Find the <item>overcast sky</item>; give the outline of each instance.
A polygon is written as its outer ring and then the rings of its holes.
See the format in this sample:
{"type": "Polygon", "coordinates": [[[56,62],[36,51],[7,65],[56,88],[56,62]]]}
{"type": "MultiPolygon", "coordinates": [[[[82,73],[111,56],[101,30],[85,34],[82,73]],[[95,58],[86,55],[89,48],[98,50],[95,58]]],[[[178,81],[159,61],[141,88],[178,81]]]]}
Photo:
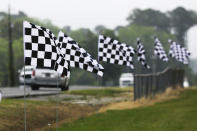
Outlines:
{"type": "MultiPolygon", "coordinates": [[[[197,0],[167,0],[169,1],[161,0],[0,0],[0,11],[7,11],[8,5],[9,3],[11,6],[11,12],[16,13],[20,10],[25,12],[28,16],[37,18],[42,19],[49,19],[55,24],[61,27],[66,25],[71,26],[72,29],[76,29],[82,27],[86,27],[92,29],[97,25],[104,25],[107,27],[112,29],[118,25],[126,25],[127,23],[126,19],[128,15],[133,9],[137,8],[144,9],[151,8],[159,10],[163,12],[169,11],[179,6],[181,6],[187,9],[191,9],[197,11],[197,0]]],[[[197,43],[196,45],[197,39],[196,35],[197,33],[197,26],[189,31],[188,36],[189,49],[192,53],[192,57],[197,57],[197,51],[194,49],[197,49],[197,43]]]]}

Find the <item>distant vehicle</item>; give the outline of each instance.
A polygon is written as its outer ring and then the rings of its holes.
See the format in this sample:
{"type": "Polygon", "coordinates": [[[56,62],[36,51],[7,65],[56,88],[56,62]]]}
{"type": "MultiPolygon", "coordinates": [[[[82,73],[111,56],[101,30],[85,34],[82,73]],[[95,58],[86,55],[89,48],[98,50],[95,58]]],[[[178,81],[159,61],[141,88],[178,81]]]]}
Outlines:
{"type": "Polygon", "coordinates": [[[183,84],[184,88],[189,88],[189,83],[187,79],[188,78],[184,78],[184,80],[183,84]]]}
{"type": "Polygon", "coordinates": [[[18,70],[19,76],[19,81],[20,85],[23,85],[24,83],[24,76],[25,78],[25,84],[27,85],[31,85],[32,83],[32,74],[34,67],[32,66],[25,66],[25,70],[24,71],[24,67],[20,70],[18,70]]]}
{"type": "Polygon", "coordinates": [[[120,87],[123,87],[132,86],[134,82],[134,78],[132,73],[123,73],[120,77],[119,81],[120,87]]]}
{"type": "Polygon", "coordinates": [[[69,88],[69,82],[70,78],[63,75],[61,76],[54,70],[46,68],[35,68],[37,69],[33,69],[32,75],[32,79],[31,88],[33,90],[39,90],[39,87],[57,87],[57,86],[63,90],[68,90],[69,88]]]}

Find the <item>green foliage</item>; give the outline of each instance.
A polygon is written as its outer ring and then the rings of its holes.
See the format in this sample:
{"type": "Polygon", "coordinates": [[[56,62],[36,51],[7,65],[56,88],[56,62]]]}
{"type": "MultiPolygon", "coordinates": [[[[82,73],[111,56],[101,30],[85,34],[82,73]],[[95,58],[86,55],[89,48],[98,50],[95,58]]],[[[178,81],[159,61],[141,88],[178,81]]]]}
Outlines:
{"type": "Polygon", "coordinates": [[[144,10],[136,9],[134,10],[133,10],[132,14],[129,15],[127,19],[130,23],[131,24],[137,24],[147,26],[151,26],[158,30],[167,31],[165,32],[170,32],[170,27],[169,18],[166,16],[168,15],[157,10],[149,9],[144,10]]]}
{"type": "MultiPolygon", "coordinates": [[[[18,15],[11,15],[11,19],[12,23],[11,22],[12,31],[15,33],[12,33],[12,38],[15,39],[21,38],[21,37],[23,33],[22,23],[24,18],[26,17],[25,14],[24,14],[20,12],[19,13],[18,15]]],[[[3,15],[2,16],[0,15],[3,18],[1,19],[0,20],[0,36],[1,38],[5,38],[8,39],[8,26],[9,28],[8,21],[8,14],[6,13],[3,15]]]]}
{"type": "Polygon", "coordinates": [[[96,26],[94,30],[98,33],[101,34],[107,29],[106,27],[102,25],[97,25],[99,26],[96,26]]]}
{"type": "Polygon", "coordinates": [[[97,35],[92,32],[91,30],[83,28],[80,29],[72,31],[69,35],[77,42],[81,45],[82,49],[83,48],[96,59],[97,57],[97,44],[98,42],[97,35]]]}
{"type": "Polygon", "coordinates": [[[7,40],[0,38],[0,59],[1,57],[0,64],[0,84],[1,86],[9,84],[8,83],[8,78],[7,80],[8,76],[8,60],[7,62],[8,58],[8,46],[7,48],[8,43],[7,40]]]}
{"type": "Polygon", "coordinates": [[[193,26],[197,24],[197,16],[196,12],[195,12],[191,10],[187,10],[182,7],[177,7],[177,8],[173,10],[170,12],[169,13],[170,18],[170,22],[175,32],[175,34],[177,38],[180,43],[180,44],[184,45],[186,41],[185,40],[186,34],[189,29],[193,26]]]}
{"type": "Polygon", "coordinates": [[[98,85],[98,83],[97,79],[98,79],[96,75],[92,73],[85,71],[81,69],[72,69],[71,72],[71,85],[98,85]]]}
{"type": "Polygon", "coordinates": [[[136,25],[128,25],[128,26],[120,28],[118,31],[118,36],[120,40],[121,41],[126,43],[134,47],[136,47],[136,38],[140,37],[146,49],[147,48],[154,48],[154,36],[157,36],[163,44],[165,49],[168,49],[169,47],[168,39],[171,38],[171,39],[175,39],[173,35],[170,35],[170,34],[163,31],[157,31],[152,27],[148,26],[136,25]]]}
{"type": "MultiPolygon", "coordinates": [[[[17,14],[11,15],[12,24],[11,22],[12,28],[12,36],[13,44],[12,42],[14,60],[15,76],[15,80],[17,83],[18,85],[18,69],[21,69],[24,64],[23,49],[23,21],[26,20],[31,22],[35,24],[37,24],[50,29],[51,30],[57,35],[58,31],[59,33],[60,28],[54,25],[48,20],[41,21],[34,18],[29,18],[25,13],[21,12],[20,12],[17,14]]],[[[8,17],[7,13],[0,12],[0,36],[0,55],[1,59],[0,64],[0,86],[7,86],[9,85],[9,81],[8,60],[8,17]]]]}
{"type": "Polygon", "coordinates": [[[108,88],[97,89],[85,90],[75,90],[67,92],[66,93],[70,94],[85,95],[90,95],[100,97],[110,97],[108,96],[112,97],[117,95],[118,94],[128,92],[132,92],[133,87],[132,89],[131,87],[129,88],[112,88],[108,87],[108,88]]]}
{"type": "MultiPolygon", "coordinates": [[[[187,90],[181,94],[181,97],[176,99],[165,102],[158,103],[152,106],[146,107],[142,107],[134,109],[108,111],[104,113],[96,114],[86,118],[82,118],[76,121],[69,123],[64,124],[59,127],[57,131],[63,131],[67,130],[72,131],[124,131],[167,131],[165,130],[172,131],[187,131],[185,130],[193,131],[197,130],[196,122],[197,124],[197,102],[196,104],[197,96],[197,90],[187,90]]],[[[56,130],[54,129],[49,131],[56,130]]]]}
{"type": "MultiPolygon", "coordinates": [[[[0,43],[1,41],[0,48],[0,59],[1,57],[0,66],[0,86],[5,86],[9,84],[8,77],[9,79],[8,66],[8,44],[7,40],[0,38],[0,43]]],[[[17,70],[21,68],[23,65],[24,64],[23,59],[24,59],[23,56],[23,45],[22,38],[18,40],[14,40],[13,43],[13,49],[14,59],[15,77],[16,81],[18,81],[18,74],[17,70]]]]}
{"type": "MultiPolygon", "coordinates": [[[[28,17],[24,12],[20,12],[12,15],[12,28],[14,61],[15,73],[16,77],[15,77],[18,82],[17,70],[23,67],[23,33],[22,26],[24,19],[38,25],[45,27],[49,29],[57,36],[58,32],[61,30],[70,36],[84,48],[95,59],[97,59],[97,52],[98,34],[102,34],[130,45],[136,48],[136,38],[140,37],[145,47],[146,51],[146,55],[149,65],[152,66],[152,62],[151,58],[153,54],[153,47],[154,43],[153,36],[157,36],[163,44],[166,51],[169,49],[168,38],[176,40],[180,40],[183,36],[176,33],[179,32],[183,32],[187,30],[196,23],[196,13],[192,11],[179,7],[172,11],[167,13],[163,13],[159,11],[151,9],[144,10],[136,9],[134,11],[127,19],[129,21],[129,25],[125,26],[118,26],[113,30],[107,29],[104,25],[99,25],[96,27],[94,32],[87,28],[83,28],[75,30],[71,30],[70,26],[64,26],[62,29],[55,25],[49,20],[39,20],[35,18],[28,17]],[[174,29],[177,37],[169,33],[174,29]],[[173,25],[171,20],[173,20],[173,25]]],[[[106,85],[110,86],[114,85],[118,85],[119,78],[122,72],[132,72],[129,67],[110,64],[105,62],[98,62],[103,65],[104,69],[104,74],[103,78],[97,77],[96,75],[80,69],[72,69],[71,76],[71,84],[96,85],[106,85]]],[[[0,12],[0,55],[1,59],[0,64],[0,85],[5,86],[9,84],[8,63],[8,15],[4,12],[0,12]]],[[[153,71],[147,70],[138,63],[140,62],[135,62],[136,69],[136,73],[149,73],[153,71]]],[[[157,59],[156,64],[158,65],[156,71],[161,71],[168,65],[157,59]]],[[[192,82],[195,83],[194,81],[192,78],[192,82]]]]}
{"type": "Polygon", "coordinates": [[[129,15],[127,19],[129,21],[130,25],[135,24],[147,26],[150,26],[154,28],[158,31],[162,31],[169,32],[174,31],[176,36],[181,45],[187,44],[185,40],[187,31],[193,26],[197,24],[197,13],[191,10],[186,10],[186,9],[182,7],[178,7],[173,10],[165,13],[163,13],[157,10],[149,9],[142,10],[138,9],[134,9],[132,13],[130,14],[129,15]]]}
{"type": "Polygon", "coordinates": [[[26,17],[24,20],[31,22],[34,24],[38,24],[37,25],[50,29],[57,37],[59,31],[61,30],[58,26],[54,25],[51,21],[47,19],[43,20],[41,20],[34,18],[26,17]]]}
{"type": "Polygon", "coordinates": [[[18,77],[19,79],[18,75],[19,76],[18,70],[22,68],[24,64],[24,56],[23,43],[23,39],[21,38],[17,40],[14,40],[13,43],[13,49],[14,49],[13,51],[14,61],[15,75],[15,79],[17,86],[19,82],[18,79],[19,81],[18,77]]]}
{"type": "MultiPolygon", "coordinates": [[[[157,31],[152,27],[148,26],[136,25],[132,24],[134,25],[129,25],[125,27],[120,28],[118,31],[118,38],[119,38],[121,42],[125,42],[125,43],[130,45],[136,48],[137,45],[136,38],[140,37],[142,41],[142,45],[143,44],[146,51],[147,64],[148,63],[151,67],[152,65],[152,61],[151,57],[153,56],[154,44],[154,36],[156,36],[159,38],[163,45],[166,52],[166,54],[168,50],[170,45],[168,42],[168,40],[169,38],[174,39],[176,38],[172,35],[163,31],[157,31]]],[[[136,69],[136,73],[151,73],[152,71],[153,70],[148,70],[143,67],[142,66],[139,62],[136,61],[135,64],[136,69]]],[[[165,67],[166,69],[167,64],[159,60],[157,60],[156,63],[158,65],[156,70],[158,71],[162,71],[165,67]]]]}

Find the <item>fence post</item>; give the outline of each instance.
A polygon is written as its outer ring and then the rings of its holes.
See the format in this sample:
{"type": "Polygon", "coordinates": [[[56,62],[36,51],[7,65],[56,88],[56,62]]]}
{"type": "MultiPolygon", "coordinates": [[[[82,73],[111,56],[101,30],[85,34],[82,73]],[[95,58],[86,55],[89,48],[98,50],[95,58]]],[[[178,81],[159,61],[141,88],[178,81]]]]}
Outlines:
{"type": "Polygon", "coordinates": [[[134,85],[133,83],[134,88],[132,89],[134,89],[133,93],[134,91],[134,101],[138,100],[137,99],[137,88],[136,90],[137,84],[137,82],[136,78],[137,80],[135,73],[133,74],[134,78],[134,85]]]}
{"type": "Polygon", "coordinates": [[[146,95],[145,94],[146,98],[150,95],[148,94],[149,90],[149,76],[144,77],[146,78],[146,89],[145,87],[146,95]]]}

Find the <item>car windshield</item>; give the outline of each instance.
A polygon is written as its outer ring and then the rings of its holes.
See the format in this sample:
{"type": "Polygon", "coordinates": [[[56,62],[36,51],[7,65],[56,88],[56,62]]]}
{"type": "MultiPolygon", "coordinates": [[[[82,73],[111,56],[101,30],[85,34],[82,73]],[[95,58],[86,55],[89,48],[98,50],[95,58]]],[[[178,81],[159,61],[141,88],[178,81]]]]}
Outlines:
{"type": "Polygon", "coordinates": [[[28,68],[30,69],[25,69],[25,71],[32,71],[34,69],[32,68],[28,68]]]}
{"type": "Polygon", "coordinates": [[[29,67],[28,65],[28,67],[23,67],[22,70],[23,72],[24,70],[24,68],[25,68],[25,71],[32,71],[33,69],[33,67],[29,67]]]}
{"type": "Polygon", "coordinates": [[[48,69],[55,70],[49,67],[36,67],[36,69],[48,69]]]}
{"type": "Polygon", "coordinates": [[[122,74],[121,77],[132,77],[132,74],[122,74]]]}

